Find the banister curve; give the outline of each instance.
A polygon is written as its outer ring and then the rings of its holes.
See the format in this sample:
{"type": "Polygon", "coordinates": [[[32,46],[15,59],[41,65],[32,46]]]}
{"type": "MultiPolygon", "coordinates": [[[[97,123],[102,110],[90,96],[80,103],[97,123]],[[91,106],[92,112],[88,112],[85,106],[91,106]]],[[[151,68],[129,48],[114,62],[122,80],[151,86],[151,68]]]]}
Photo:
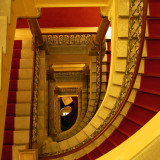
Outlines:
{"type": "Polygon", "coordinates": [[[146,24],[147,12],[147,8],[148,0],[142,0],[143,2],[143,11],[142,22],[141,33],[140,46],[137,58],[136,64],[132,78],[131,82],[130,83],[129,87],[125,96],[123,100],[121,105],[115,114],[102,130],[98,132],[95,136],[87,141],[87,142],[80,146],[74,149],[67,152],[56,155],[46,157],[42,157],[38,158],[41,160],[45,160],[54,159],[69,155],[70,154],[74,153],[84,148],[93,142],[97,139],[108,129],[118,116],[124,107],[130,95],[138,73],[138,70],[139,68],[142,55],[144,43],[145,38],[146,24]]]}

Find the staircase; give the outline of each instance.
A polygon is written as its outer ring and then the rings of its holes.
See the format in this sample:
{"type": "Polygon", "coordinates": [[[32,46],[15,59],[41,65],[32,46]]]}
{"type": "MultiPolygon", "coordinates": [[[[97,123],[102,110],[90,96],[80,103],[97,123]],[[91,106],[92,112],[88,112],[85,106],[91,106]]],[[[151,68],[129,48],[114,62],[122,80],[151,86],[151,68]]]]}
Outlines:
{"type": "MultiPolygon", "coordinates": [[[[160,61],[159,51],[160,41],[160,14],[159,10],[160,6],[160,2],[157,0],[149,0],[149,14],[147,22],[148,24],[148,36],[146,32],[146,38],[145,45],[140,68],[135,85],[123,111],[122,111],[120,115],[108,130],[95,141],[88,146],[81,150],[70,155],[59,158],[65,160],[72,159],[93,160],[101,156],[106,153],[120,144],[132,135],[150,120],[160,109],[160,97],[159,91],[160,87],[159,83],[160,61]]],[[[123,78],[126,55],[126,53],[121,53],[123,52],[119,47],[119,52],[112,58],[116,59],[116,65],[111,67],[111,71],[114,71],[113,76],[110,80],[110,85],[103,102],[96,114],[86,127],[82,129],[79,133],[72,137],[68,139],[58,143],[52,143],[48,145],[49,150],[45,150],[44,153],[57,152],[63,151],[80,144],[86,139],[91,136],[94,131],[102,124],[107,116],[114,105],[119,93],[123,78]],[[112,69],[115,67],[115,70],[112,69]]],[[[26,130],[29,128],[27,126],[23,126],[18,122],[16,127],[16,117],[20,116],[24,118],[24,113],[19,114],[16,104],[16,112],[9,109],[7,112],[5,132],[3,153],[10,153],[13,147],[17,145],[25,145],[28,141],[19,142],[14,139],[16,131],[22,132],[22,130],[26,130]],[[14,137],[11,140],[7,137],[14,137]],[[15,123],[13,123],[13,118],[15,123]]],[[[15,93],[12,92],[17,89],[10,87],[8,102],[9,107],[13,103],[23,103],[21,98],[18,99],[18,95],[20,97],[20,89],[17,90],[17,97],[15,101],[15,93]]],[[[123,31],[127,29],[120,28],[122,32],[118,32],[117,44],[126,48],[127,36],[123,31]]],[[[127,19],[126,10],[120,8],[121,12],[118,17],[118,20],[120,25],[126,23],[127,19]]],[[[9,155],[3,154],[3,159],[7,160],[11,160],[11,154],[9,155]]],[[[16,71],[11,74],[11,81],[16,79],[14,75],[18,72],[16,71]]],[[[18,66],[12,65],[13,69],[18,66]]],[[[119,4],[123,1],[119,0],[119,4]]],[[[11,84],[16,83],[14,82],[10,82],[11,84]]],[[[124,1],[122,4],[127,2],[124,1]]]]}
{"type": "Polygon", "coordinates": [[[158,1],[154,1],[150,0],[149,3],[149,8],[150,13],[147,20],[148,25],[148,29],[149,35],[146,39],[144,48],[144,52],[141,64],[144,60],[144,73],[139,73],[138,78],[136,79],[140,79],[140,84],[139,88],[137,84],[135,84],[134,89],[137,90],[136,94],[135,99],[128,112],[126,116],[125,116],[120,124],[115,130],[102,144],[92,151],[86,155],[79,159],[80,160],[92,160],[97,158],[108,152],[120,144],[124,141],[131,136],[143,126],[160,110],[160,96],[159,92],[160,88],[160,80],[159,76],[160,72],[160,57],[159,53],[160,39],[160,33],[158,28],[160,27],[160,13],[158,9],[160,6],[160,2],[158,1]],[[145,49],[147,52],[147,54],[145,54],[145,49]]]}
{"type": "Polygon", "coordinates": [[[31,96],[32,76],[33,59],[32,42],[33,41],[29,40],[23,41],[21,40],[14,40],[14,45],[12,63],[10,79],[8,96],[8,100],[6,116],[5,128],[4,137],[3,147],[2,160],[18,160],[18,150],[22,150],[28,148],[29,141],[30,119],[31,96]]]}
{"type": "MultiPolygon", "coordinates": [[[[132,135],[148,122],[160,109],[159,106],[160,102],[159,91],[159,70],[160,72],[159,50],[160,40],[159,42],[160,33],[158,28],[160,27],[160,15],[158,10],[158,6],[160,6],[160,2],[151,0],[149,2],[149,7],[150,13],[147,20],[148,26],[146,33],[146,39],[142,58],[140,67],[136,81],[131,94],[124,108],[119,116],[109,129],[105,132],[95,141],[88,146],[75,153],[63,157],[64,160],[72,159],[89,160],[93,160],[99,157],[108,152],[120,144],[132,135]],[[83,156],[80,158],[78,157],[83,156]]],[[[116,40],[117,46],[122,48],[118,48],[117,56],[115,54],[112,61],[117,63],[112,64],[111,70],[112,72],[112,76],[109,88],[104,99],[100,108],[97,113],[84,129],[82,129],[79,133],[67,140],[63,141],[59,144],[61,150],[68,150],[73,147],[73,148],[77,145],[84,142],[95,130],[99,128],[104,121],[107,116],[114,105],[120,91],[120,87],[122,83],[126,60],[126,52],[122,49],[127,48],[127,30],[128,26],[123,25],[129,23],[127,18],[128,14],[127,10],[122,9],[127,6],[126,3],[119,0],[118,13],[118,37],[116,40]]],[[[50,146],[53,147],[51,143],[50,146]]]]}

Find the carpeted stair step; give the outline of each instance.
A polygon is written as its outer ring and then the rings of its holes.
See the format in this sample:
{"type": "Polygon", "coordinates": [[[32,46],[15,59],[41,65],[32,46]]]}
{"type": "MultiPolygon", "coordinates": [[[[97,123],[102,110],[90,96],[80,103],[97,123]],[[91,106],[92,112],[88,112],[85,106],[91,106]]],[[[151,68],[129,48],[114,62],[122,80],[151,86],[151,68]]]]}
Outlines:
{"type": "Polygon", "coordinates": [[[28,41],[23,42],[20,40],[16,40],[14,44],[12,63],[11,69],[11,73],[9,85],[8,100],[5,125],[4,139],[4,143],[2,156],[2,160],[12,160],[12,156],[15,160],[17,160],[18,150],[17,148],[25,149],[29,142],[29,135],[30,121],[31,91],[32,76],[33,58],[33,51],[31,51],[31,48],[32,44],[30,40],[28,41]],[[8,151],[8,155],[7,155],[3,152],[8,151]],[[14,145],[18,145],[17,147],[14,145]],[[24,48],[26,49],[21,49],[24,48]]]}
{"type": "Polygon", "coordinates": [[[126,118],[124,118],[117,129],[118,130],[120,131],[129,137],[131,136],[137,131],[141,128],[141,125],[138,124],[126,118]],[[129,126],[131,127],[128,127],[129,126]]]}
{"type": "Polygon", "coordinates": [[[141,81],[140,90],[143,90],[141,91],[155,94],[160,95],[160,82],[159,84],[160,80],[160,77],[145,76],[145,75],[141,77],[141,81]]]}
{"type": "Polygon", "coordinates": [[[135,105],[140,106],[147,109],[152,111],[157,112],[160,110],[160,99],[159,95],[157,95],[149,93],[138,91],[135,99],[134,104],[137,104],[135,105]]]}
{"type": "Polygon", "coordinates": [[[116,147],[117,146],[123,142],[128,138],[128,136],[116,129],[111,135],[108,139],[112,142],[112,145],[113,143],[116,147]]]}
{"type": "Polygon", "coordinates": [[[19,116],[29,116],[30,114],[30,103],[17,103],[19,104],[12,103],[8,103],[7,106],[7,111],[6,115],[9,116],[16,116],[14,115],[19,116]]]}
{"type": "Polygon", "coordinates": [[[16,91],[18,92],[13,91],[9,91],[8,96],[8,103],[30,103],[31,101],[31,91],[16,91]]]}
{"type": "Polygon", "coordinates": [[[13,58],[17,58],[26,59],[32,59],[33,58],[33,54],[34,52],[30,50],[32,49],[26,49],[22,48],[24,49],[13,49],[13,58]]]}
{"type": "Polygon", "coordinates": [[[110,143],[112,142],[108,140],[110,139],[107,139],[98,147],[100,151],[104,154],[110,151],[111,150],[116,147],[113,143],[110,143]]]}
{"type": "Polygon", "coordinates": [[[126,117],[127,118],[131,120],[132,120],[138,124],[142,125],[142,126],[148,122],[156,113],[150,110],[148,110],[134,104],[132,104],[131,108],[130,108],[128,113],[126,117]]]}
{"type": "Polygon", "coordinates": [[[13,144],[17,145],[28,144],[29,142],[29,132],[28,130],[24,131],[23,129],[23,131],[19,131],[5,130],[4,135],[4,140],[3,144],[6,145],[13,145],[13,144]]]}
{"type": "Polygon", "coordinates": [[[14,58],[12,61],[12,69],[19,68],[23,69],[27,68],[27,69],[31,68],[32,70],[33,64],[33,59],[20,59],[19,61],[19,58],[14,58]]]}
{"type": "Polygon", "coordinates": [[[146,59],[145,61],[144,74],[155,76],[160,76],[160,59],[146,59]]]}
{"type": "Polygon", "coordinates": [[[32,79],[32,69],[11,69],[11,74],[10,79],[14,79],[18,80],[19,78],[19,80],[24,79],[32,79]]]}
{"type": "Polygon", "coordinates": [[[159,31],[160,25],[160,17],[157,19],[148,19],[148,25],[149,37],[154,38],[159,38],[160,36],[160,29],[159,31]]]}
{"type": "Polygon", "coordinates": [[[98,149],[100,148],[97,148],[95,149],[89,153],[87,154],[90,160],[94,160],[99,157],[103,155],[103,152],[102,154],[101,150],[98,149]]]}
{"type": "Polygon", "coordinates": [[[160,58],[160,54],[158,53],[160,53],[159,49],[160,43],[160,39],[156,39],[152,38],[152,39],[147,38],[146,42],[147,40],[147,57],[150,58],[160,58]]]}
{"type": "Polygon", "coordinates": [[[31,84],[32,80],[28,79],[26,80],[10,80],[9,86],[9,90],[12,91],[18,91],[16,90],[23,91],[21,90],[26,91],[32,90],[31,89],[31,84]]]}
{"type": "Polygon", "coordinates": [[[91,159],[87,156],[89,155],[84,155],[84,156],[78,159],[79,160],[89,160],[91,159]]]}
{"type": "Polygon", "coordinates": [[[160,10],[159,12],[160,5],[159,0],[149,0],[149,5],[150,13],[150,17],[160,17],[160,10]]]}

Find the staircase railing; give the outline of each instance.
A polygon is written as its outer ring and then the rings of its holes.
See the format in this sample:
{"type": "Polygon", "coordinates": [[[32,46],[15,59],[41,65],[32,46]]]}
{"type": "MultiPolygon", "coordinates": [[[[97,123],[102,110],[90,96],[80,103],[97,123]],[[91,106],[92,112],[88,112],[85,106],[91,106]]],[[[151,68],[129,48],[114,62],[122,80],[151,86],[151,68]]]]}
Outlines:
{"type": "Polygon", "coordinates": [[[148,0],[143,0],[135,1],[137,0],[132,1],[130,0],[129,11],[129,25],[128,38],[127,59],[126,68],[124,76],[120,94],[116,101],[116,102],[108,117],[104,120],[103,124],[98,128],[88,137],[83,141],[77,145],[73,147],[69,148],[65,150],[52,153],[48,153],[40,155],[40,159],[43,160],[53,159],[62,157],[71,154],[80,150],[84,148],[95,141],[98,138],[108,129],[118,116],[122,110],[126,103],[133,88],[136,78],[140,64],[143,49],[145,34],[146,24],[147,10],[147,6],[148,0]]]}
{"type": "Polygon", "coordinates": [[[38,101],[39,89],[38,91],[39,83],[39,66],[40,60],[39,49],[37,47],[37,40],[35,37],[34,46],[34,52],[33,69],[33,78],[32,83],[33,81],[32,90],[32,96],[31,107],[30,124],[30,135],[29,144],[29,148],[34,148],[32,147],[38,143],[38,136],[37,138],[38,134],[38,101]]]}
{"type": "Polygon", "coordinates": [[[49,45],[89,45],[90,40],[92,39],[93,35],[95,35],[95,32],[78,32],[76,33],[42,33],[43,36],[44,34],[47,38],[46,39],[49,45]]]}
{"type": "Polygon", "coordinates": [[[102,84],[101,86],[102,82],[102,45],[101,42],[99,46],[100,46],[99,50],[97,58],[96,56],[97,62],[96,66],[97,65],[96,71],[97,69],[96,80],[96,85],[97,83],[96,90],[96,97],[95,104],[96,102],[95,106],[96,108],[95,109],[95,113],[93,114],[95,114],[99,107],[101,95],[101,90],[102,84]]]}

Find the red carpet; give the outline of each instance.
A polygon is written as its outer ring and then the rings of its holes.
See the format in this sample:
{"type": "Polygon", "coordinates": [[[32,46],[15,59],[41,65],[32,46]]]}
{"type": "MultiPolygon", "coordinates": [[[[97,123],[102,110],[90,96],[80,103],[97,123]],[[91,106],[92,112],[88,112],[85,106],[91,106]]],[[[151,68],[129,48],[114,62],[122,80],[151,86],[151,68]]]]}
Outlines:
{"type": "Polygon", "coordinates": [[[91,159],[87,156],[89,155],[86,155],[82,157],[77,160],[89,160],[91,159]]]}
{"type": "Polygon", "coordinates": [[[96,159],[104,154],[97,148],[95,149],[91,152],[88,154],[88,157],[91,159],[96,159]]]}
{"type": "Polygon", "coordinates": [[[2,151],[2,159],[0,160],[12,160],[12,154],[9,153],[12,153],[12,146],[10,145],[4,145],[2,151]],[[6,154],[5,155],[5,153],[6,153],[6,154]]]}
{"type": "Polygon", "coordinates": [[[160,80],[160,77],[154,77],[146,76],[142,76],[141,79],[141,85],[140,86],[141,90],[146,91],[151,93],[160,94],[160,82],[159,84],[160,80]]]}
{"type": "Polygon", "coordinates": [[[160,52],[159,48],[160,44],[160,40],[155,39],[151,39],[149,40],[148,38],[147,43],[147,54],[148,58],[155,58],[155,57],[159,58],[160,56],[160,52]]]}
{"type": "Polygon", "coordinates": [[[14,46],[12,62],[11,73],[9,86],[8,99],[7,109],[6,116],[5,126],[4,137],[3,145],[2,158],[1,160],[12,160],[12,149],[13,141],[14,123],[15,109],[16,99],[17,83],[18,77],[18,73],[20,57],[22,45],[22,41],[18,41],[20,40],[16,41],[15,40],[14,46]]]}
{"type": "Polygon", "coordinates": [[[144,74],[148,75],[159,76],[160,76],[160,60],[158,59],[146,59],[145,62],[144,74]]]}
{"type": "Polygon", "coordinates": [[[108,152],[114,148],[115,148],[115,145],[112,143],[107,139],[98,147],[100,151],[104,154],[108,152]]]}
{"type": "Polygon", "coordinates": [[[140,125],[143,125],[149,121],[155,114],[155,112],[145,109],[134,104],[133,103],[126,117],[127,118],[133,121],[134,122],[135,122],[140,125]]]}
{"type": "Polygon", "coordinates": [[[141,128],[142,127],[138,124],[126,118],[124,118],[118,128],[119,132],[120,131],[129,137],[135,133],[135,132],[141,128]],[[127,127],[130,126],[129,128],[127,127]]]}
{"type": "Polygon", "coordinates": [[[6,115],[9,116],[14,116],[15,114],[15,103],[8,103],[7,106],[7,110],[6,115]]]}
{"type": "Polygon", "coordinates": [[[139,106],[142,106],[144,108],[157,112],[160,110],[160,99],[159,95],[149,93],[145,92],[141,92],[139,91],[136,96],[135,101],[134,103],[139,106]]]}
{"type": "Polygon", "coordinates": [[[117,130],[115,130],[108,139],[109,139],[109,141],[115,145],[116,146],[117,146],[127,139],[129,137],[127,136],[121,132],[117,130]]]}
{"type": "Polygon", "coordinates": [[[150,13],[150,17],[160,17],[160,11],[159,13],[160,5],[159,0],[149,0],[149,7],[150,13]]]}
{"type": "Polygon", "coordinates": [[[160,36],[160,28],[159,30],[160,26],[160,20],[158,19],[149,19],[148,21],[148,25],[149,37],[154,38],[159,38],[160,36]]]}

